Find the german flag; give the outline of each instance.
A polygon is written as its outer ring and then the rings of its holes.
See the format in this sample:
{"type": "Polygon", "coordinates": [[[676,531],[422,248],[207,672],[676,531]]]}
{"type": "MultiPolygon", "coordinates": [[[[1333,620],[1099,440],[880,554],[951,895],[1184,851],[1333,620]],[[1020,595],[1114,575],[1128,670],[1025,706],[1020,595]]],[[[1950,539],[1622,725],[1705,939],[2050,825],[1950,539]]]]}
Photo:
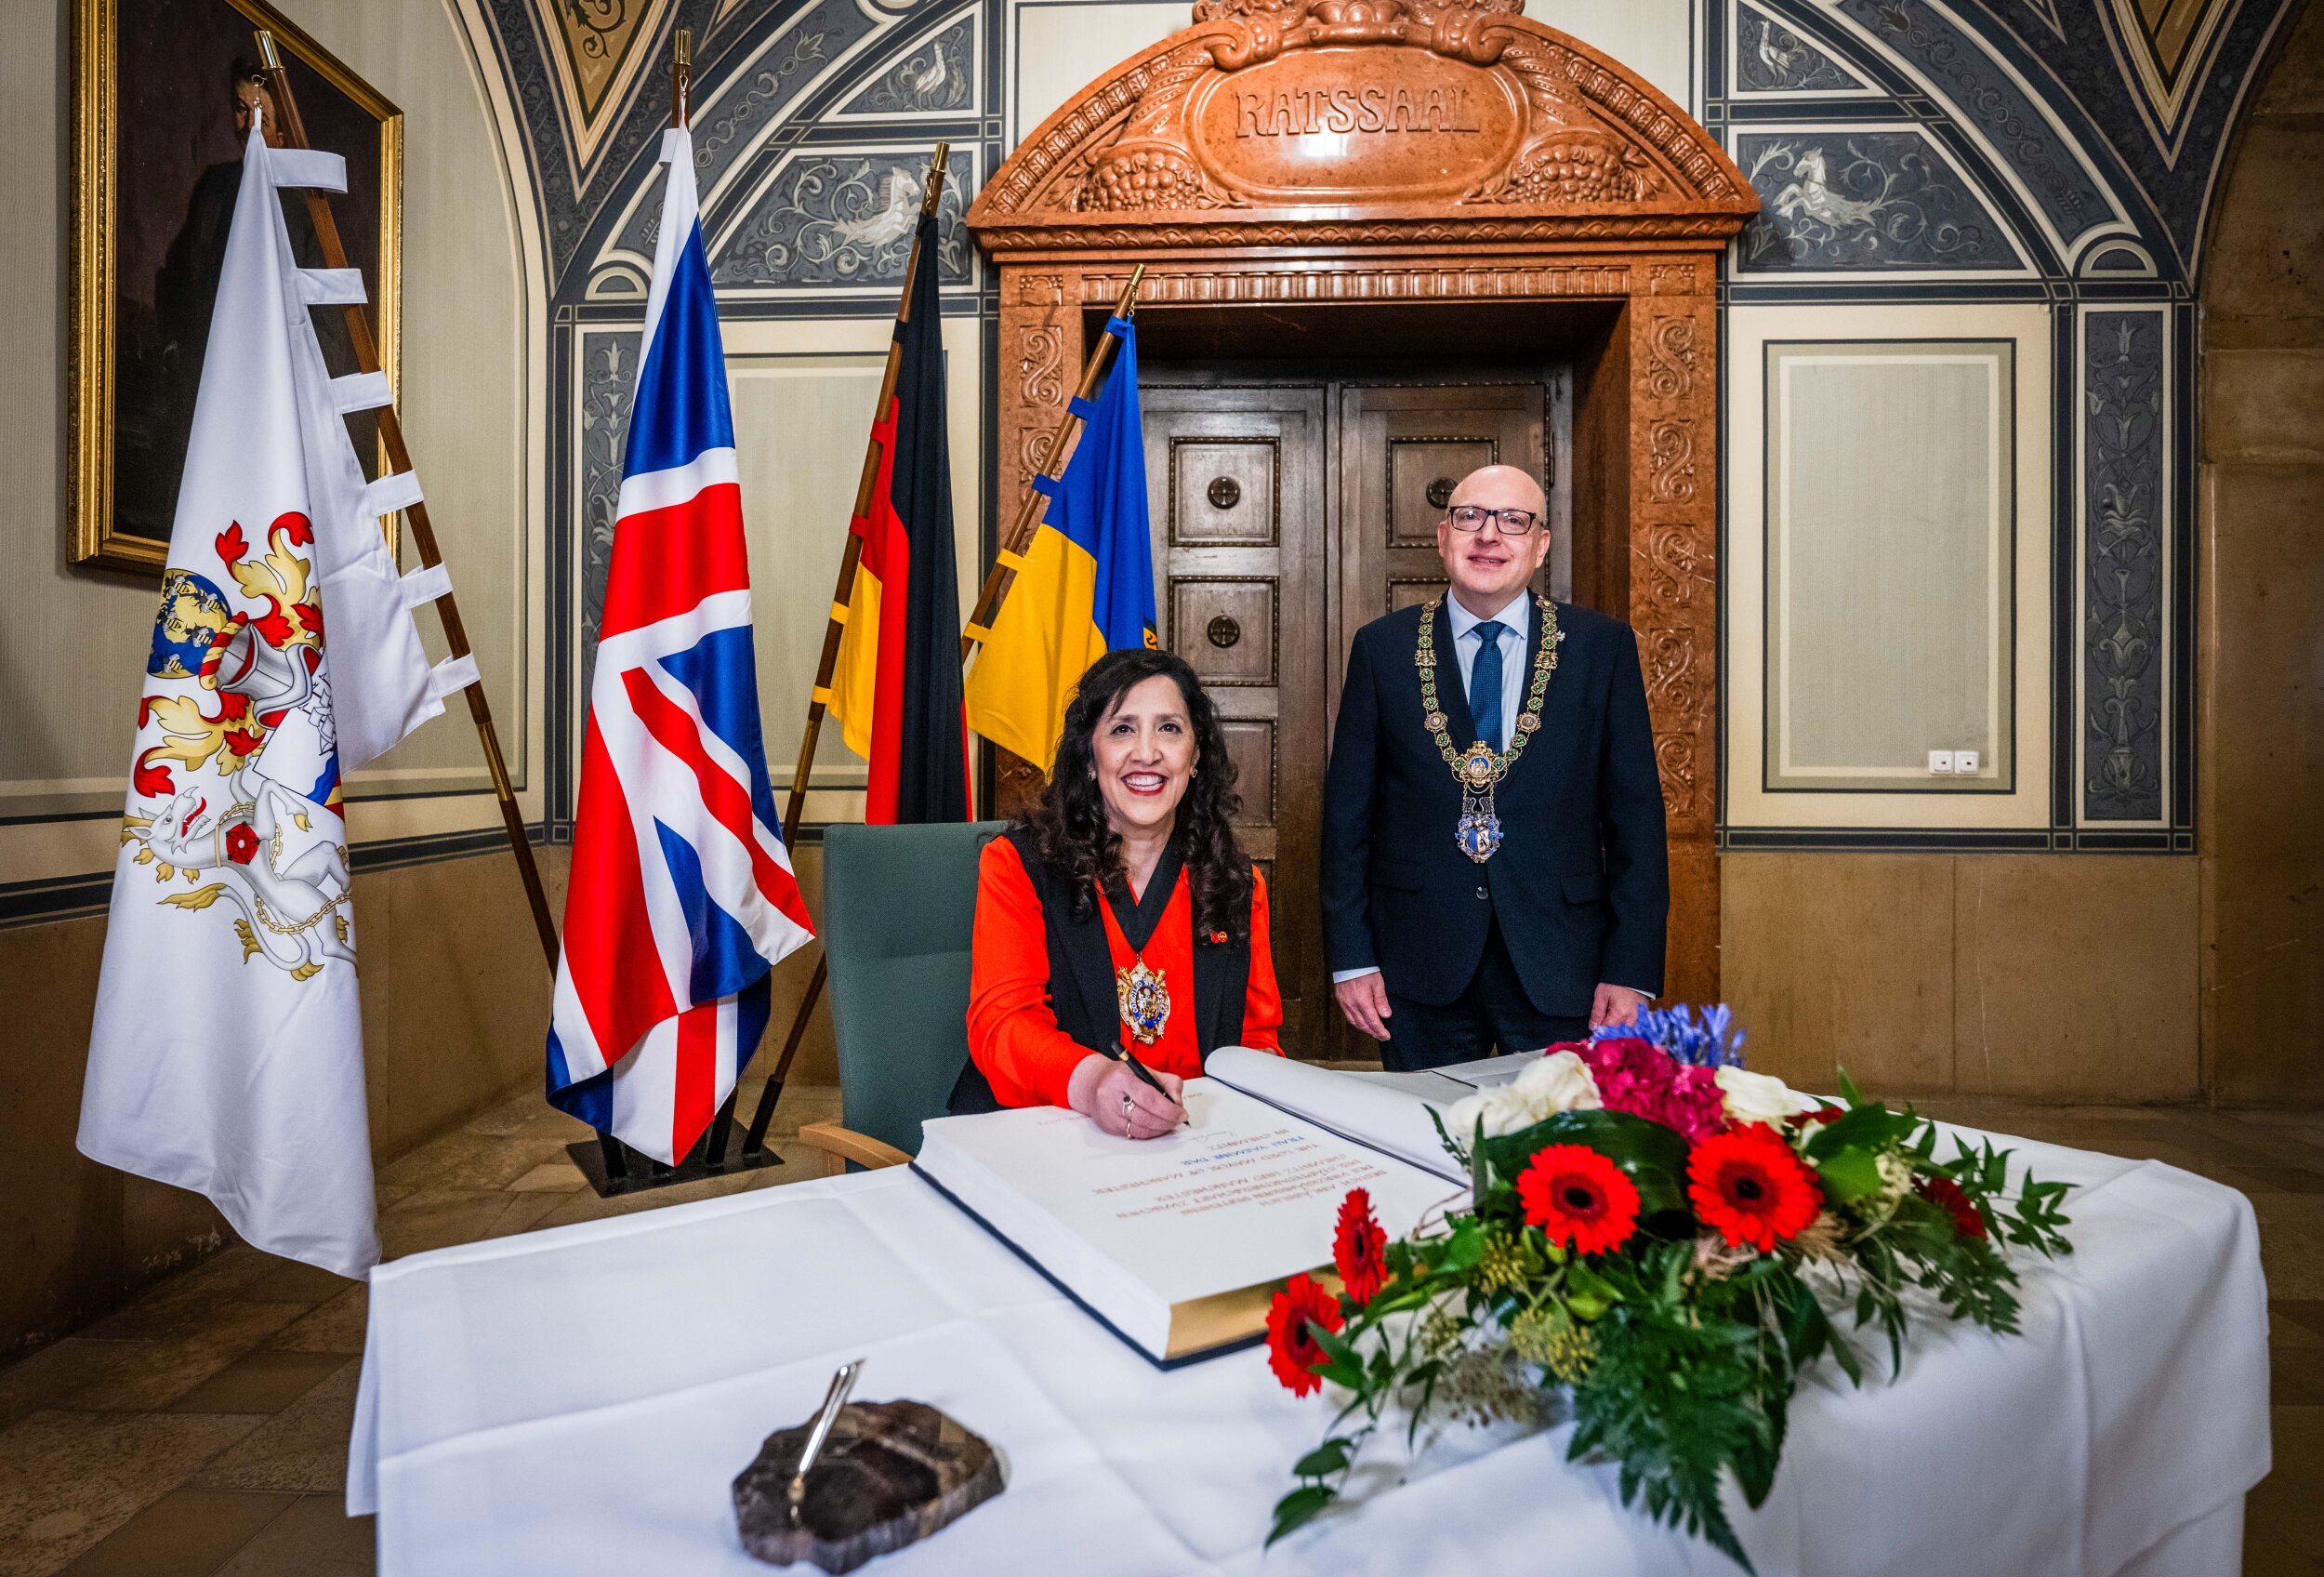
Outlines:
{"type": "Polygon", "coordinates": [[[918,222],[917,262],[894,336],[900,351],[894,398],[873,424],[881,457],[867,512],[851,521],[862,546],[827,706],[839,718],[847,746],[870,762],[865,821],[876,824],[963,821],[970,817],[967,746],[961,686],[960,639],[942,344],[936,219],[924,213],[918,222]]]}

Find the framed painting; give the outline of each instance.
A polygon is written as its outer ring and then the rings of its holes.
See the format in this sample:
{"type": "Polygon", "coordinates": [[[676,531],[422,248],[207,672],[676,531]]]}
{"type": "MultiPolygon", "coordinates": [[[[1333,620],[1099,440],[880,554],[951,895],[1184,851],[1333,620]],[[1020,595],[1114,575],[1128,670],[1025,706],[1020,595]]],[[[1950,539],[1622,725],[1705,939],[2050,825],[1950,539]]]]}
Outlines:
{"type": "MultiPolygon", "coordinates": [[[[396,385],[402,113],[264,0],[73,0],[74,127],[70,556],[76,562],[156,573],[164,566],[220,264],[239,182],[242,151],[255,113],[277,126],[259,72],[255,29],[273,31],[311,145],[347,156],[348,192],[330,199],[350,265],[360,270],[368,288],[383,367],[396,385]]],[[[356,370],[340,311],[326,308],[312,314],[326,361],[336,374],[356,370]]],[[[307,267],[324,263],[303,199],[284,204],[295,250],[307,267]]],[[[376,474],[381,458],[373,412],[346,418],[367,471],[376,474]]]]}

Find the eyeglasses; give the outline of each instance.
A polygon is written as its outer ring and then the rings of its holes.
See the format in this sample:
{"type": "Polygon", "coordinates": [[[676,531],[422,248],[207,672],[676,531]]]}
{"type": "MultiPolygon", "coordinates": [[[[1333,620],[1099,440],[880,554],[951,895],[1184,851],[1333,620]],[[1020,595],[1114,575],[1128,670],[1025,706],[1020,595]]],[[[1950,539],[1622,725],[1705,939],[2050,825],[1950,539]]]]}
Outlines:
{"type": "Polygon", "coordinates": [[[1540,517],[1531,510],[1520,509],[1495,510],[1477,506],[1457,506],[1449,510],[1446,518],[1455,529],[1466,533],[1477,533],[1490,521],[1502,536],[1522,537],[1528,535],[1540,522],[1540,517]]]}

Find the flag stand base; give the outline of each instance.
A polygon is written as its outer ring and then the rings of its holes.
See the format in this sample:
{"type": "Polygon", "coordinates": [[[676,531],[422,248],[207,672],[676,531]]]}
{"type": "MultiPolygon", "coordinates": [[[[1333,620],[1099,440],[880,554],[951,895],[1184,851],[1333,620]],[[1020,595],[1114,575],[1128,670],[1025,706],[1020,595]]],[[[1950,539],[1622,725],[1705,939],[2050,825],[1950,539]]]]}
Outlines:
{"type": "Polygon", "coordinates": [[[782,1159],[770,1148],[746,1149],[732,1146],[733,1098],[731,1094],[702,1138],[676,1167],[661,1164],[607,1136],[568,1145],[567,1152],[599,1198],[610,1198],[783,1165],[782,1159]]]}

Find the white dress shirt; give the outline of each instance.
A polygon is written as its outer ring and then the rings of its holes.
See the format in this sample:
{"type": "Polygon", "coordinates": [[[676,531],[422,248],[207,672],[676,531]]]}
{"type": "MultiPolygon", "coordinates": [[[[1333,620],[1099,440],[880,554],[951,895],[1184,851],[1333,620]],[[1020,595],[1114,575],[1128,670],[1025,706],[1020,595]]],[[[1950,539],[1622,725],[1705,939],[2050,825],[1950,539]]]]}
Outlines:
{"type": "MultiPolygon", "coordinates": [[[[1516,735],[1516,723],[1525,691],[1532,598],[1529,590],[1521,590],[1491,617],[1505,627],[1498,646],[1503,675],[1499,746],[1505,751],[1516,735]]],[[[1470,612],[1457,596],[1447,596],[1446,604],[1451,624],[1454,648],[1461,678],[1464,697],[1473,695],[1472,669],[1484,642],[1476,630],[1486,620],[1470,612]]],[[[1474,740],[1454,739],[1455,749],[1464,749],[1474,740]]]]}

